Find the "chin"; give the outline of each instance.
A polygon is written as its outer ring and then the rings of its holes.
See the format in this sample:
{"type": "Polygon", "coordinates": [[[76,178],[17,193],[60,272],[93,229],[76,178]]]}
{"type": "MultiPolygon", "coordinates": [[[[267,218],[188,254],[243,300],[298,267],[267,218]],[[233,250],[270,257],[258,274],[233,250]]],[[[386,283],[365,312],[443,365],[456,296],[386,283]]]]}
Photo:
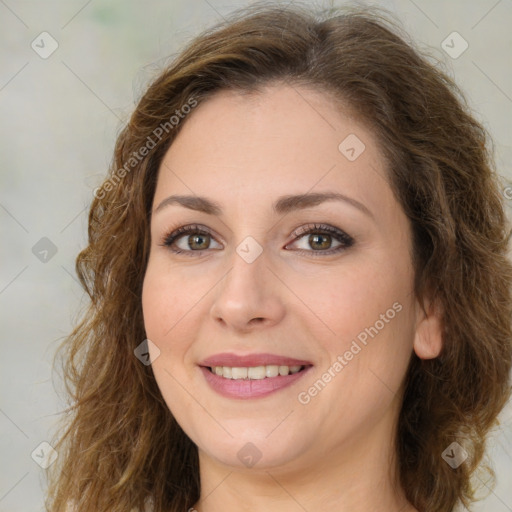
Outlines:
{"type": "Polygon", "coordinates": [[[224,465],[241,469],[266,470],[282,467],[295,463],[303,456],[308,444],[307,440],[302,437],[290,435],[290,425],[283,431],[279,432],[279,427],[273,432],[265,427],[260,429],[251,428],[237,431],[232,430],[233,437],[226,435],[219,438],[210,438],[196,442],[202,452],[208,457],[216,460],[224,465]]]}

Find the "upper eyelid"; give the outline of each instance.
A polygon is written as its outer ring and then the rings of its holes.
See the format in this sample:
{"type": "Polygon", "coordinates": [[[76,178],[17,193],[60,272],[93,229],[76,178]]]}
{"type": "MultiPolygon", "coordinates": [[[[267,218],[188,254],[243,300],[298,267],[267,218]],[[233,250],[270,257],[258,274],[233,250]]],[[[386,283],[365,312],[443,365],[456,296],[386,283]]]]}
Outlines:
{"type": "MultiPolygon", "coordinates": [[[[355,242],[354,238],[345,231],[339,228],[326,223],[308,223],[295,228],[291,234],[295,238],[290,242],[285,245],[287,246],[297,241],[309,234],[322,231],[326,231],[328,235],[332,236],[339,242],[351,245],[355,242]]],[[[176,244],[176,241],[186,236],[197,232],[201,232],[215,239],[216,243],[225,243],[217,241],[217,237],[210,228],[199,224],[191,224],[178,227],[163,237],[163,245],[172,245],[166,242],[172,238],[172,244],[176,244]]],[[[200,250],[196,251],[186,251],[189,252],[203,252],[200,250]]],[[[319,253],[328,251],[318,251],[319,253]]]]}
{"type": "MultiPolygon", "coordinates": [[[[330,232],[328,233],[344,235],[351,238],[349,234],[341,228],[338,228],[327,223],[310,223],[308,224],[299,226],[293,230],[290,236],[302,236],[311,232],[320,231],[324,230],[330,232]]],[[[211,236],[216,236],[213,230],[205,226],[196,224],[192,224],[188,225],[180,226],[166,233],[163,237],[168,238],[172,236],[184,236],[188,234],[201,231],[211,236]]]]}

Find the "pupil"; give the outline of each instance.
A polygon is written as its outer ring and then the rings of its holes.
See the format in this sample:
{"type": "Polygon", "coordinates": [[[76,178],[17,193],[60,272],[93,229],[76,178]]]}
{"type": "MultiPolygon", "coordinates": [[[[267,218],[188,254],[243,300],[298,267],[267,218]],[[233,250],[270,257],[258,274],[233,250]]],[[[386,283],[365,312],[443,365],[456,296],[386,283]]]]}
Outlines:
{"type": "Polygon", "coordinates": [[[310,235],[309,240],[313,247],[317,244],[317,248],[321,249],[325,249],[329,248],[330,244],[330,235],[316,234],[312,235],[310,235]],[[324,243],[321,242],[322,237],[324,243]]]}
{"type": "Polygon", "coordinates": [[[192,249],[193,244],[198,243],[199,246],[204,245],[206,246],[200,247],[197,248],[202,249],[206,249],[208,245],[205,241],[206,239],[207,238],[201,235],[193,235],[190,237],[192,240],[192,244],[189,239],[189,245],[192,249]]]}

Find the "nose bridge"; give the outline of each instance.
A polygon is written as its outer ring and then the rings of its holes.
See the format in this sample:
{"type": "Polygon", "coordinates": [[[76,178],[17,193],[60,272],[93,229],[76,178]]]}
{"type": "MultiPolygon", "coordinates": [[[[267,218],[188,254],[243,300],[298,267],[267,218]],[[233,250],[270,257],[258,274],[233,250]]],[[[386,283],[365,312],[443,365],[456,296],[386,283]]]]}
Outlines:
{"type": "Polygon", "coordinates": [[[264,289],[268,284],[264,278],[267,262],[263,252],[255,258],[247,248],[242,241],[233,253],[230,263],[230,269],[224,279],[221,288],[222,294],[227,300],[240,302],[240,306],[252,304],[253,307],[269,291],[264,289]]]}
{"type": "Polygon", "coordinates": [[[220,283],[211,310],[211,314],[216,320],[239,329],[244,329],[256,318],[259,322],[272,323],[277,322],[284,315],[283,304],[278,289],[269,279],[272,274],[267,267],[269,263],[267,255],[263,249],[255,240],[244,239],[233,252],[230,262],[230,269],[220,283]]]}
{"type": "Polygon", "coordinates": [[[270,263],[268,250],[252,236],[248,235],[243,238],[233,249],[229,259],[230,270],[225,279],[224,288],[236,293],[247,292],[252,292],[255,296],[265,292],[259,288],[266,284],[260,279],[267,271],[266,266],[270,263]]]}

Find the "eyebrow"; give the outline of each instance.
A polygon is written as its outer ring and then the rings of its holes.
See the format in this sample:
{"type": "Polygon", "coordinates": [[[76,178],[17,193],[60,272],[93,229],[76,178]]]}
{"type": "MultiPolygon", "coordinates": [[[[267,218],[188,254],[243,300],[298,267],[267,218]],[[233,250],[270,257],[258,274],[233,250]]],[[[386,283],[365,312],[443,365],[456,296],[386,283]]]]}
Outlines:
{"type": "MultiPolygon", "coordinates": [[[[340,201],[345,202],[353,206],[372,218],[374,217],[371,211],[362,203],[352,198],[339,193],[329,192],[323,193],[311,193],[281,196],[273,205],[273,211],[277,214],[281,215],[286,214],[292,211],[314,207],[326,201],[340,201]]],[[[216,202],[205,197],[188,195],[172,195],[163,200],[154,210],[153,213],[157,213],[169,205],[178,204],[186,208],[212,215],[218,216],[222,215],[222,207],[216,202]]]]}

